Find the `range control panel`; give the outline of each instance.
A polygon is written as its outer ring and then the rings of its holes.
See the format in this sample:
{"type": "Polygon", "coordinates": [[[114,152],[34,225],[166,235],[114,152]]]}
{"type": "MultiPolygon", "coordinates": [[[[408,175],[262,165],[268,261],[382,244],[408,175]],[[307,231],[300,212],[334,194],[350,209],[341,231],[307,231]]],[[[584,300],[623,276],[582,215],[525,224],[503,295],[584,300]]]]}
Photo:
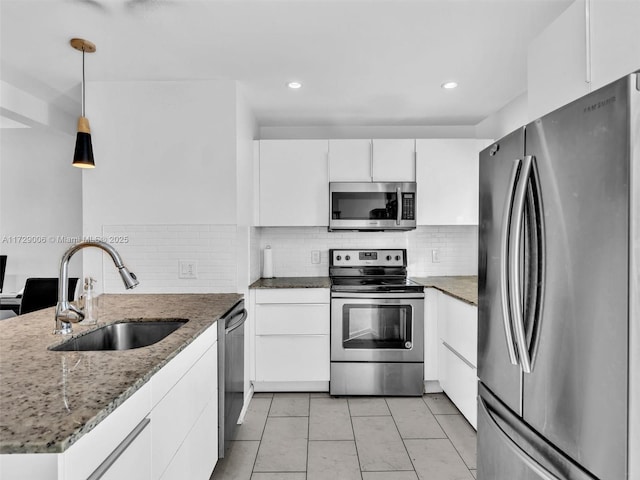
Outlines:
{"type": "Polygon", "coordinates": [[[337,249],[335,250],[330,250],[330,258],[332,266],[350,266],[354,267],[363,266],[380,266],[401,267],[406,266],[406,250],[402,249],[379,249],[371,250],[349,249],[337,249]]]}

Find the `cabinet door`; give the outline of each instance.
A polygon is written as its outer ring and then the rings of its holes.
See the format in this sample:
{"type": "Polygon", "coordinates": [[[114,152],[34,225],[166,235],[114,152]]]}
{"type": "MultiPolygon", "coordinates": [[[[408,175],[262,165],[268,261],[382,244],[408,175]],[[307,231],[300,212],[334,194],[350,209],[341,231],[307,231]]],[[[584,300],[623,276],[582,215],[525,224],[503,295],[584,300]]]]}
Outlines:
{"type": "Polygon", "coordinates": [[[463,360],[459,354],[453,350],[445,343],[441,342],[439,346],[439,368],[441,379],[441,386],[447,395],[474,428],[477,428],[477,409],[476,405],[477,391],[477,370],[463,360]]]}
{"type": "Polygon", "coordinates": [[[415,139],[373,139],[373,181],[408,182],[412,182],[416,181],[415,158],[415,139]]]}
{"type": "MultiPolygon", "coordinates": [[[[181,458],[180,450],[184,447],[186,439],[207,405],[217,397],[217,344],[207,350],[202,356],[154,408],[151,413],[152,423],[152,436],[153,444],[152,459],[153,479],[159,479],[171,465],[174,458],[181,458]]],[[[217,418],[206,427],[217,432],[217,418]]],[[[213,455],[217,456],[217,450],[213,455]]]]}
{"type": "Polygon", "coordinates": [[[490,144],[491,140],[463,139],[423,139],[417,141],[417,187],[418,215],[417,224],[422,225],[478,225],[478,183],[479,151],[490,144]]]}
{"type": "Polygon", "coordinates": [[[329,381],[330,361],[329,351],[330,347],[329,335],[273,335],[273,336],[256,336],[256,380],[260,382],[306,382],[329,381]]]}
{"type": "Polygon", "coordinates": [[[440,319],[440,327],[438,333],[440,338],[463,356],[463,358],[475,367],[477,366],[477,337],[478,311],[476,306],[468,304],[444,294],[438,295],[438,315],[440,319]]]}
{"type": "MultiPolygon", "coordinates": [[[[578,1],[573,3],[535,38],[530,42],[527,52],[528,87],[527,91],[529,120],[533,120],[552,111],[561,106],[572,101],[589,92],[589,85],[587,81],[585,1],[578,1]]],[[[615,55],[607,54],[616,57],[623,54],[616,48],[615,55]]],[[[626,2],[610,2],[617,7],[626,2]]],[[[613,30],[610,23],[607,28],[613,30]]],[[[609,2],[592,2],[596,4],[609,2]]]]}
{"type": "Polygon", "coordinates": [[[327,226],[329,217],[328,168],[327,162],[328,140],[261,140],[260,147],[259,177],[260,181],[260,226],[327,226]]]}
{"type": "Polygon", "coordinates": [[[329,171],[330,181],[335,182],[370,182],[372,179],[372,165],[371,160],[372,150],[371,140],[367,139],[357,139],[353,140],[329,140],[329,171]]]}
{"type": "Polygon", "coordinates": [[[434,381],[438,380],[438,347],[439,343],[438,330],[438,297],[442,294],[437,290],[433,288],[426,288],[425,291],[425,344],[424,381],[434,381]]]}

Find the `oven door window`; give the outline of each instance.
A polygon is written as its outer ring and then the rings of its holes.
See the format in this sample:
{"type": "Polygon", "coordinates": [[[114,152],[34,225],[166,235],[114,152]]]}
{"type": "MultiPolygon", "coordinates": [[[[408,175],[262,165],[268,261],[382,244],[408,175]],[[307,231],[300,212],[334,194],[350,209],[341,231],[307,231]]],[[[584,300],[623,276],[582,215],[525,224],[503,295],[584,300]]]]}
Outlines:
{"type": "Polygon", "coordinates": [[[332,192],[332,218],[344,220],[395,220],[397,217],[398,205],[398,201],[396,192],[332,192]]]}
{"type": "Polygon", "coordinates": [[[344,349],[407,349],[412,347],[412,309],[410,305],[379,305],[345,304],[343,308],[343,332],[342,341],[344,349]]]}

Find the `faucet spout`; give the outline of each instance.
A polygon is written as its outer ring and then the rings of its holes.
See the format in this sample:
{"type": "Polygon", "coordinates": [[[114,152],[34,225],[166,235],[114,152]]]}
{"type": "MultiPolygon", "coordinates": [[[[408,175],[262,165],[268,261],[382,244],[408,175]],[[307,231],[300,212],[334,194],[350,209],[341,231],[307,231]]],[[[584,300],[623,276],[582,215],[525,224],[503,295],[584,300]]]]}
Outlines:
{"type": "Polygon", "coordinates": [[[84,312],[72,305],[68,300],[68,265],[71,258],[75,253],[84,248],[91,247],[95,247],[100,249],[109,254],[119,272],[125,286],[128,289],[134,288],[139,283],[135,275],[126,268],[118,252],[108,243],[100,241],[85,241],[74,245],[67,250],[63,255],[60,264],[60,268],[58,292],[58,302],[56,306],[55,319],[55,328],[54,333],[59,334],[70,334],[72,330],[71,324],[80,321],[84,318],[84,312]]]}

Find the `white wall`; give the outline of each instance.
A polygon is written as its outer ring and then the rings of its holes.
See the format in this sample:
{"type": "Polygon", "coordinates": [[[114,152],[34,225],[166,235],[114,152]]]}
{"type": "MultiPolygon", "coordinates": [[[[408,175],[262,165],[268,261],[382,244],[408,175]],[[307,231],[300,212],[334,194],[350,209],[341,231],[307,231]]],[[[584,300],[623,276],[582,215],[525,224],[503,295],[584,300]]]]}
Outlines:
{"type": "Polygon", "coordinates": [[[527,93],[524,93],[517,97],[498,111],[488,117],[480,123],[476,125],[476,138],[491,138],[495,140],[502,138],[503,136],[524,125],[528,122],[528,98],[527,93]]]}
{"type": "MultiPolygon", "coordinates": [[[[82,213],[81,200],[82,196],[81,171],[71,165],[73,154],[75,138],[50,128],[0,129],[0,253],[8,255],[4,291],[21,290],[27,277],[58,277],[60,257],[71,244],[66,238],[80,236],[82,232],[82,213]]],[[[81,273],[81,261],[70,263],[70,274],[78,277],[81,273]]]]}
{"type": "Polygon", "coordinates": [[[383,138],[474,138],[475,132],[475,126],[363,126],[333,125],[331,126],[289,126],[285,127],[263,126],[259,128],[259,139],[360,139],[383,138]]]}
{"type": "Polygon", "coordinates": [[[254,116],[242,92],[238,89],[236,99],[236,121],[237,197],[236,201],[237,211],[237,291],[244,294],[248,299],[248,286],[252,281],[252,277],[250,261],[251,255],[251,229],[253,222],[254,190],[254,142],[258,129],[254,116]]]}
{"type": "MultiPolygon", "coordinates": [[[[202,81],[132,82],[90,82],[87,89],[90,94],[87,113],[92,125],[96,169],[83,172],[83,211],[84,235],[101,236],[104,225],[236,225],[237,214],[236,119],[236,83],[225,80],[202,81]]],[[[102,253],[85,250],[85,273],[102,279],[102,253]]],[[[173,274],[178,286],[177,267],[173,274]]]]}

